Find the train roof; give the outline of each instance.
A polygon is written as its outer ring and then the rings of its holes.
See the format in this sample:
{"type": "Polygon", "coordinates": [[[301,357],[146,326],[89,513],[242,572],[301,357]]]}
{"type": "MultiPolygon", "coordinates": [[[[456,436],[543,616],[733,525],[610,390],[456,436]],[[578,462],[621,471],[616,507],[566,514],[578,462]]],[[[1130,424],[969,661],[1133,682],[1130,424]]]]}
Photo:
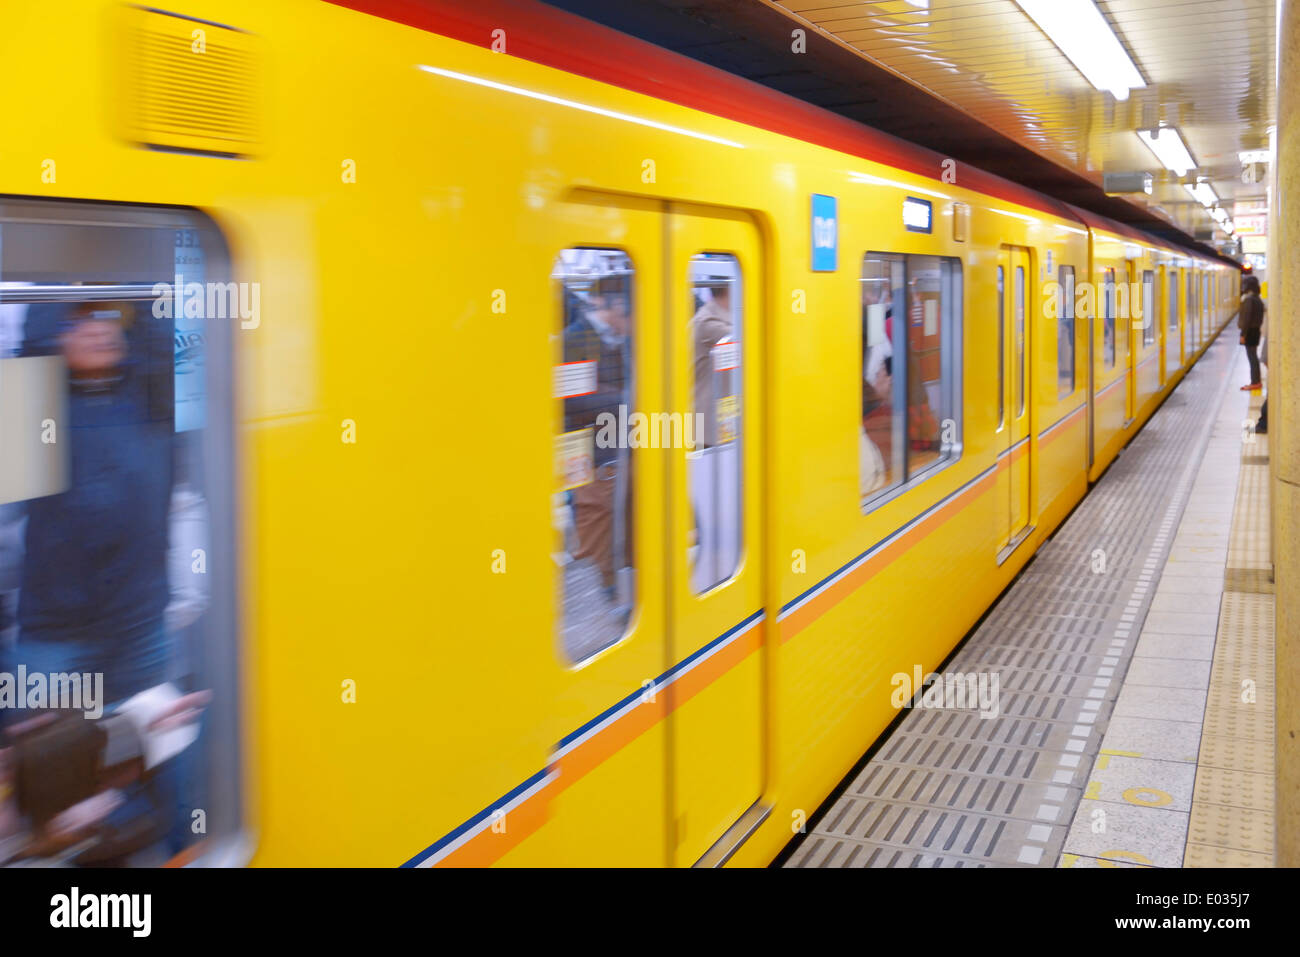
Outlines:
{"type": "MultiPolygon", "coordinates": [[[[937,172],[946,158],[936,152],[690,58],[534,0],[478,0],[470,6],[459,0],[326,0],[332,4],[480,46],[485,45],[494,31],[507,24],[510,55],[751,126],[937,180],[937,172]]],[[[979,193],[1198,258],[1211,258],[1189,247],[1178,250],[1163,239],[1064,202],[963,162],[960,166],[961,186],[979,193]]]]}

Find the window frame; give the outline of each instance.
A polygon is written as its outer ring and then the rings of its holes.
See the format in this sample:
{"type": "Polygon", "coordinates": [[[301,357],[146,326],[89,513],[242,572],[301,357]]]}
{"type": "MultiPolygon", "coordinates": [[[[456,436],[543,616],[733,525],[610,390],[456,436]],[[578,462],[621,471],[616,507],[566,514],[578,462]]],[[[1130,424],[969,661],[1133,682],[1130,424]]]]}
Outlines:
{"type": "MultiPolygon", "coordinates": [[[[736,459],[736,527],[735,562],[721,576],[697,592],[688,575],[687,587],[694,597],[702,598],[725,587],[736,578],[745,564],[747,543],[745,538],[746,458],[745,428],[747,423],[744,373],[747,368],[745,349],[748,337],[745,325],[744,268],[740,256],[730,251],[702,249],[693,254],[688,261],[687,292],[692,295],[698,286],[688,271],[699,262],[727,260],[735,273],[734,300],[731,304],[732,330],[730,335],[737,339],[738,366],[733,370],[733,383],[737,409],[735,434],[729,443],[718,442],[718,448],[727,443],[733,445],[736,459]]],[[[703,451],[701,436],[695,436],[696,449],[687,450],[685,473],[687,482],[686,495],[690,502],[690,451],[703,451]]],[[[694,382],[692,382],[688,415],[702,411],[694,408],[694,382]]],[[[694,341],[688,338],[686,345],[691,352],[690,366],[694,369],[694,341]]],[[[714,396],[715,407],[709,412],[716,416],[718,396],[714,396]]]]}
{"type": "Polygon", "coordinates": [[[997,266],[997,330],[998,364],[997,386],[998,402],[998,419],[996,431],[1001,432],[1006,427],[1006,358],[1005,354],[1006,340],[1005,332],[1006,320],[1006,283],[1005,268],[1000,262],[997,266]]]}
{"type": "Polygon", "coordinates": [[[1115,294],[1116,286],[1116,271],[1114,267],[1105,267],[1103,271],[1102,296],[1103,304],[1103,345],[1102,349],[1103,371],[1108,371],[1116,368],[1118,352],[1118,341],[1115,294]],[[1106,331],[1110,331],[1109,349],[1107,348],[1106,331]]]}
{"type": "MultiPolygon", "coordinates": [[[[555,344],[551,354],[552,368],[565,360],[564,334],[567,327],[566,280],[555,275],[566,251],[590,251],[622,255],[627,268],[628,356],[625,371],[624,399],[629,409],[637,409],[640,386],[636,365],[636,354],[640,332],[636,316],[638,271],[634,258],[625,247],[594,243],[563,246],[556,250],[549,279],[554,283],[559,326],[554,332],[555,344]]],[[[581,656],[573,655],[566,639],[566,626],[564,576],[566,566],[556,567],[555,647],[562,665],[569,669],[578,669],[635,635],[643,598],[642,577],[638,573],[637,540],[634,536],[628,567],[632,570],[632,593],[626,622],[616,638],[591,648],[582,648],[581,656]]],[[[553,396],[552,431],[553,441],[567,434],[564,430],[566,398],[553,396]]],[[[625,524],[635,530],[637,519],[637,497],[633,493],[625,524]]],[[[630,447],[627,451],[628,480],[633,482],[637,471],[630,447]]],[[[616,589],[619,569],[615,567],[616,589]]],[[[593,470],[599,468],[593,457],[593,470]]]]}
{"type": "MultiPolygon", "coordinates": [[[[201,457],[202,494],[207,511],[205,551],[206,603],[200,618],[186,626],[186,630],[203,620],[206,630],[191,667],[216,693],[206,709],[200,740],[206,750],[189,752],[192,781],[206,808],[207,840],[191,845],[200,866],[243,866],[256,850],[256,832],[247,796],[248,769],[254,757],[248,745],[253,723],[245,705],[256,690],[245,681],[248,663],[241,629],[243,516],[244,472],[239,435],[235,338],[243,322],[204,316],[203,321],[203,424],[174,434],[197,434],[195,445],[201,457]]],[[[230,236],[220,223],[201,209],[189,206],[28,197],[0,197],[0,257],[5,248],[5,231],[25,224],[42,228],[148,230],[197,233],[204,235],[202,281],[209,284],[226,284],[247,279],[237,274],[230,236]]],[[[94,286],[74,287],[88,294],[41,301],[77,303],[103,301],[93,294],[94,286]]],[[[72,260],[95,245],[58,244],[72,260]]],[[[66,271],[78,282],[87,280],[87,271],[76,272],[75,265],[66,271]]],[[[152,295],[122,297],[133,302],[158,302],[152,295]]],[[[153,277],[169,285],[175,281],[175,266],[171,275],[153,277]]],[[[4,273],[4,260],[0,258],[0,282],[15,281],[4,273]]],[[[37,284],[52,288],[65,283],[45,280],[37,284]]],[[[18,295],[9,302],[32,302],[18,295]]],[[[173,418],[176,395],[171,396],[173,418]]]]}
{"type": "MultiPolygon", "coordinates": [[[[895,324],[895,331],[902,328],[902,348],[891,339],[893,369],[903,369],[903,374],[895,377],[894,393],[903,395],[904,413],[902,423],[904,452],[900,480],[859,499],[859,510],[863,516],[869,516],[879,508],[920,485],[938,473],[960,461],[964,453],[964,394],[963,377],[965,292],[964,275],[965,262],[961,257],[929,253],[901,253],[867,249],[860,258],[859,284],[868,261],[899,263],[903,266],[902,288],[904,298],[902,311],[906,311],[906,294],[911,275],[911,261],[917,259],[933,259],[939,264],[941,293],[946,289],[948,294],[940,303],[941,394],[949,404],[948,415],[939,419],[940,429],[945,419],[952,419],[956,433],[954,443],[936,459],[911,472],[910,427],[910,408],[905,404],[911,385],[908,380],[911,346],[905,321],[895,324]]],[[[859,365],[858,375],[859,407],[865,370],[859,365]]],[[[860,341],[859,356],[864,351],[860,341]]]]}
{"type": "Polygon", "coordinates": [[[1015,400],[1012,405],[1016,408],[1015,417],[1019,418],[1025,414],[1028,401],[1027,390],[1028,386],[1027,373],[1027,341],[1028,307],[1027,303],[1028,279],[1026,266],[1021,264],[1014,267],[1013,296],[1013,347],[1015,351],[1015,400]]]}
{"type": "Polygon", "coordinates": [[[1152,345],[1155,341],[1155,331],[1156,327],[1154,314],[1155,308],[1155,270],[1148,269],[1143,271],[1142,284],[1142,302],[1144,314],[1143,337],[1143,348],[1152,345]]]}
{"type": "Polygon", "coordinates": [[[1077,332],[1075,308],[1076,271],[1074,265],[1062,264],[1058,267],[1058,282],[1061,298],[1057,324],[1058,352],[1058,400],[1066,398],[1074,393],[1078,387],[1077,364],[1077,332]],[[1060,346],[1063,324],[1068,321],[1070,348],[1069,389],[1062,391],[1061,384],[1060,346]],[[1069,287],[1067,292],[1065,280],[1068,273],[1069,287]],[[1068,317],[1064,314],[1068,311],[1068,317]]]}

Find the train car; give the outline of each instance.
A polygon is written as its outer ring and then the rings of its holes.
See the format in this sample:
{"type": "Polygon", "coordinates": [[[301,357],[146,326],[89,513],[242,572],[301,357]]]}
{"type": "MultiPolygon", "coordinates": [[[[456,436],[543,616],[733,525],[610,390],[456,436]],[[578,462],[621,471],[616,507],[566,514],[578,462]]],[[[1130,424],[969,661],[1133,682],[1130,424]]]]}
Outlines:
{"type": "Polygon", "coordinates": [[[1096,292],[1095,325],[1091,360],[1089,475],[1094,482],[1151,415],[1236,310],[1214,291],[1217,280],[1236,272],[1222,263],[1195,256],[1132,228],[1077,209],[1078,217],[1089,225],[1091,253],[1090,273],[1096,292]]]}
{"type": "MultiPolygon", "coordinates": [[[[1230,268],[965,165],[540,4],[525,2],[171,0],[159,9],[86,0],[25,9],[1,39],[0,80],[29,92],[10,104],[14,147],[0,154],[0,302],[11,331],[4,372],[46,383],[39,399],[7,400],[0,427],[22,440],[27,471],[2,485],[9,508],[77,492],[77,475],[30,431],[81,395],[31,329],[115,302],[137,370],[150,370],[152,440],[171,431],[182,463],[150,497],[119,506],[156,517],[150,562],[168,561],[167,640],[181,685],[214,692],[184,778],[190,836],[174,860],[272,865],[758,865],[772,860],[897,714],[913,676],[935,671],[1161,401],[1231,311],[1230,268]],[[1195,268],[1223,280],[1202,340],[1186,339],[1195,268]],[[1123,286],[1142,319],[1118,317],[1123,286]],[[101,85],[125,105],[105,114],[101,85]]],[[[142,431],[125,433],[138,471],[160,460],[142,431]]]]}

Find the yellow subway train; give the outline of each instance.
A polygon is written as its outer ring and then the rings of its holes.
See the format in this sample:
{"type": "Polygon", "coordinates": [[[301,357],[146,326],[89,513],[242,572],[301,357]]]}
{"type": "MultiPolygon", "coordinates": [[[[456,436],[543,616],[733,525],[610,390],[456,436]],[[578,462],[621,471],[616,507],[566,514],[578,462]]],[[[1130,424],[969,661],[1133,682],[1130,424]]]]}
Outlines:
{"type": "Polygon", "coordinates": [[[938,667],[1234,315],[1240,277],[1234,264],[1138,231],[536,2],[168,0],[157,8],[81,0],[6,11],[0,78],[12,90],[0,175],[0,426],[9,447],[0,504],[10,510],[8,654],[38,649],[72,671],[121,641],[105,669],[110,703],[153,687],[211,694],[150,845],[173,863],[407,866],[684,866],[770,863],[898,713],[892,677],[938,667]],[[115,590],[72,589],[49,568],[54,556],[115,590]],[[86,328],[107,336],[105,373],[77,349],[86,328]],[[66,421],[63,445],[40,442],[41,423],[66,421]],[[83,528],[63,500],[100,517],[83,528]],[[118,534],[135,558],[106,557],[118,534]]]}

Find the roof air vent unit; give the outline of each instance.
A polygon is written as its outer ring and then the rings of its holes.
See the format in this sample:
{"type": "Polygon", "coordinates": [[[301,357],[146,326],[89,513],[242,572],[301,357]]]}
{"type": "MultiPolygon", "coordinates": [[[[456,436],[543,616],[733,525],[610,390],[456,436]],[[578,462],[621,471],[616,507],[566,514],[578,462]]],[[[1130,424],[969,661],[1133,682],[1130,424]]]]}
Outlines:
{"type": "Polygon", "coordinates": [[[230,157],[245,157],[255,151],[257,140],[256,82],[258,65],[253,52],[253,35],[232,27],[151,9],[128,7],[123,12],[122,48],[125,52],[120,119],[124,138],[147,147],[230,157]]]}

